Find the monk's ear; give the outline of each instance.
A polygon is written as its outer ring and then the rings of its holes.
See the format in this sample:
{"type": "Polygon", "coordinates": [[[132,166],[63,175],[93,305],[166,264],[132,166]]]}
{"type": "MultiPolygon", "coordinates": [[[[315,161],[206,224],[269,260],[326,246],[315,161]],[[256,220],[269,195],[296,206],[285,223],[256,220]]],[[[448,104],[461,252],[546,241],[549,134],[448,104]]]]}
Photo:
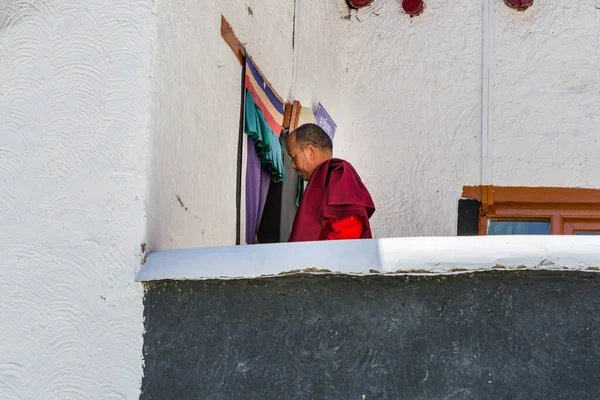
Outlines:
{"type": "Polygon", "coordinates": [[[306,148],[308,151],[309,157],[312,161],[313,160],[316,158],[317,152],[316,148],[313,145],[309,144],[306,148]]]}

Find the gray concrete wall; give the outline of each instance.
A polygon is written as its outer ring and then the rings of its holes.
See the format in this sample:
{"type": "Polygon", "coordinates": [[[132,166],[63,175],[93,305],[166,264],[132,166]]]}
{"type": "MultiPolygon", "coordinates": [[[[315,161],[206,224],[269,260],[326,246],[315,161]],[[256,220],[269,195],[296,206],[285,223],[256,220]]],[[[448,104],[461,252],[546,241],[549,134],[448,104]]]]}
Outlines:
{"type": "Polygon", "coordinates": [[[173,281],[148,284],[145,298],[144,375],[141,398],[146,399],[411,399],[577,399],[596,398],[600,392],[600,275],[594,272],[560,271],[491,271],[458,275],[395,277],[299,276],[254,280],[220,281],[173,281]]]}

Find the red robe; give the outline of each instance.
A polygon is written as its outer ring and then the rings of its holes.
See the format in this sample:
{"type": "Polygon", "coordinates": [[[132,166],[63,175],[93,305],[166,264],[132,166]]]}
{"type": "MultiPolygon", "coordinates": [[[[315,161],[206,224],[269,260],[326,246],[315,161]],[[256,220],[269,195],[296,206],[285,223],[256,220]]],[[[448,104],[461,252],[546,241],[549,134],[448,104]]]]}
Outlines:
{"type": "Polygon", "coordinates": [[[375,211],[375,207],[371,197],[352,165],[344,160],[333,158],[317,166],[310,179],[296,214],[289,242],[340,239],[357,239],[372,238],[369,219],[375,211]]]}

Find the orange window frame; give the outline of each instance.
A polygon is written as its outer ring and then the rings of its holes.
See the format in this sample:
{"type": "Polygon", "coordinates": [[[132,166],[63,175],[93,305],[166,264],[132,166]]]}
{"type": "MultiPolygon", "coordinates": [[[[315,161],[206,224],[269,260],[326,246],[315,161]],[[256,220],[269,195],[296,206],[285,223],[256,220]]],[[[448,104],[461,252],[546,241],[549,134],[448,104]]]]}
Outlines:
{"type": "Polygon", "coordinates": [[[573,235],[577,232],[600,232],[600,218],[591,218],[583,220],[579,219],[567,218],[563,220],[563,234],[568,235],[573,235]]]}
{"type": "Polygon", "coordinates": [[[480,201],[479,230],[479,235],[487,235],[488,221],[493,220],[549,220],[551,235],[572,235],[578,231],[600,231],[600,189],[566,188],[536,187],[509,187],[487,186],[464,186],[462,198],[476,199],[480,201]]]}

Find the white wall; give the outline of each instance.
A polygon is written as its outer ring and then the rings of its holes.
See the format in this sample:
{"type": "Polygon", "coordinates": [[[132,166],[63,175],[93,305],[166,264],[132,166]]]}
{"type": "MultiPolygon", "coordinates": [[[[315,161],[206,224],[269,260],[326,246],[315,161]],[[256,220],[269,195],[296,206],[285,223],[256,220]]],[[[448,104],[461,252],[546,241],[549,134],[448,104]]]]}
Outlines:
{"type": "Polygon", "coordinates": [[[0,399],[133,399],[138,397],[141,376],[142,324],[141,286],[133,281],[140,264],[140,245],[145,239],[145,205],[149,126],[151,55],[154,22],[150,1],[124,2],[112,0],[57,0],[50,2],[4,0],[0,8],[0,399]]]}
{"type": "Polygon", "coordinates": [[[299,100],[303,107],[312,108],[315,112],[320,102],[334,118],[341,117],[341,95],[344,77],[342,73],[343,61],[343,43],[344,21],[341,17],[341,12],[348,9],[344,0],[296,0],[297,8],[295,40],[295,67],[290,100],[299,100]]]}
{"type": "MultiPolygon", "coordinates": [[[[342,109],[335,146],[338,154],[354,163],[372,193],[378,209],[372,221],[377,237],[437,235],[455,235],[457,203],[463,186],[481,184],[482,52],[482,2],[438,0],[428,2],[424,14],[413,19],[403,15],[398,0],[376,0],[372,6],[350,14],[343,37],[346,73],[342,86],[342,109]]],[[[514,186],[600,187],[599,97],[600,93],[598,33],[600,29],[600,17],[595,0],[567,3],[557,0],[536,0],[533,7],[523,13],[511,10],[500,1],[495,1],[495,27],[492,42],[495,57],[492,69],[493,85],[491,103],[493,107],[491,137],[493,156],[486,165],[492,172],[492,184],[514,186]]]]}
{"type": "Polygon", "coordinates": [[[533,7],[521,13],[509,9],[500,2],[496,2],[495,92],[494,185],[587,187],[600,188],[600,40],[600,3],[594,0],[567,2],[556,0],[536,0],[533,7]]]}
{"type": "Polygon", "coordinates": [[[372,223],[376,237],[438,235],[455,235],[457,206],[463,185],[480,183],[482,16],[481,4],[470,0],[444,0],[428,1],[424,14],[413,19],[403,13],[400,0],[376,0],[368,7],[352,13],[340,42],[344,47],[346,61],[342,86],[343,112],[337,117],[338,127],[334,145],[336,154],[352,162],[370,191],[377,208],[372,223]]]}

